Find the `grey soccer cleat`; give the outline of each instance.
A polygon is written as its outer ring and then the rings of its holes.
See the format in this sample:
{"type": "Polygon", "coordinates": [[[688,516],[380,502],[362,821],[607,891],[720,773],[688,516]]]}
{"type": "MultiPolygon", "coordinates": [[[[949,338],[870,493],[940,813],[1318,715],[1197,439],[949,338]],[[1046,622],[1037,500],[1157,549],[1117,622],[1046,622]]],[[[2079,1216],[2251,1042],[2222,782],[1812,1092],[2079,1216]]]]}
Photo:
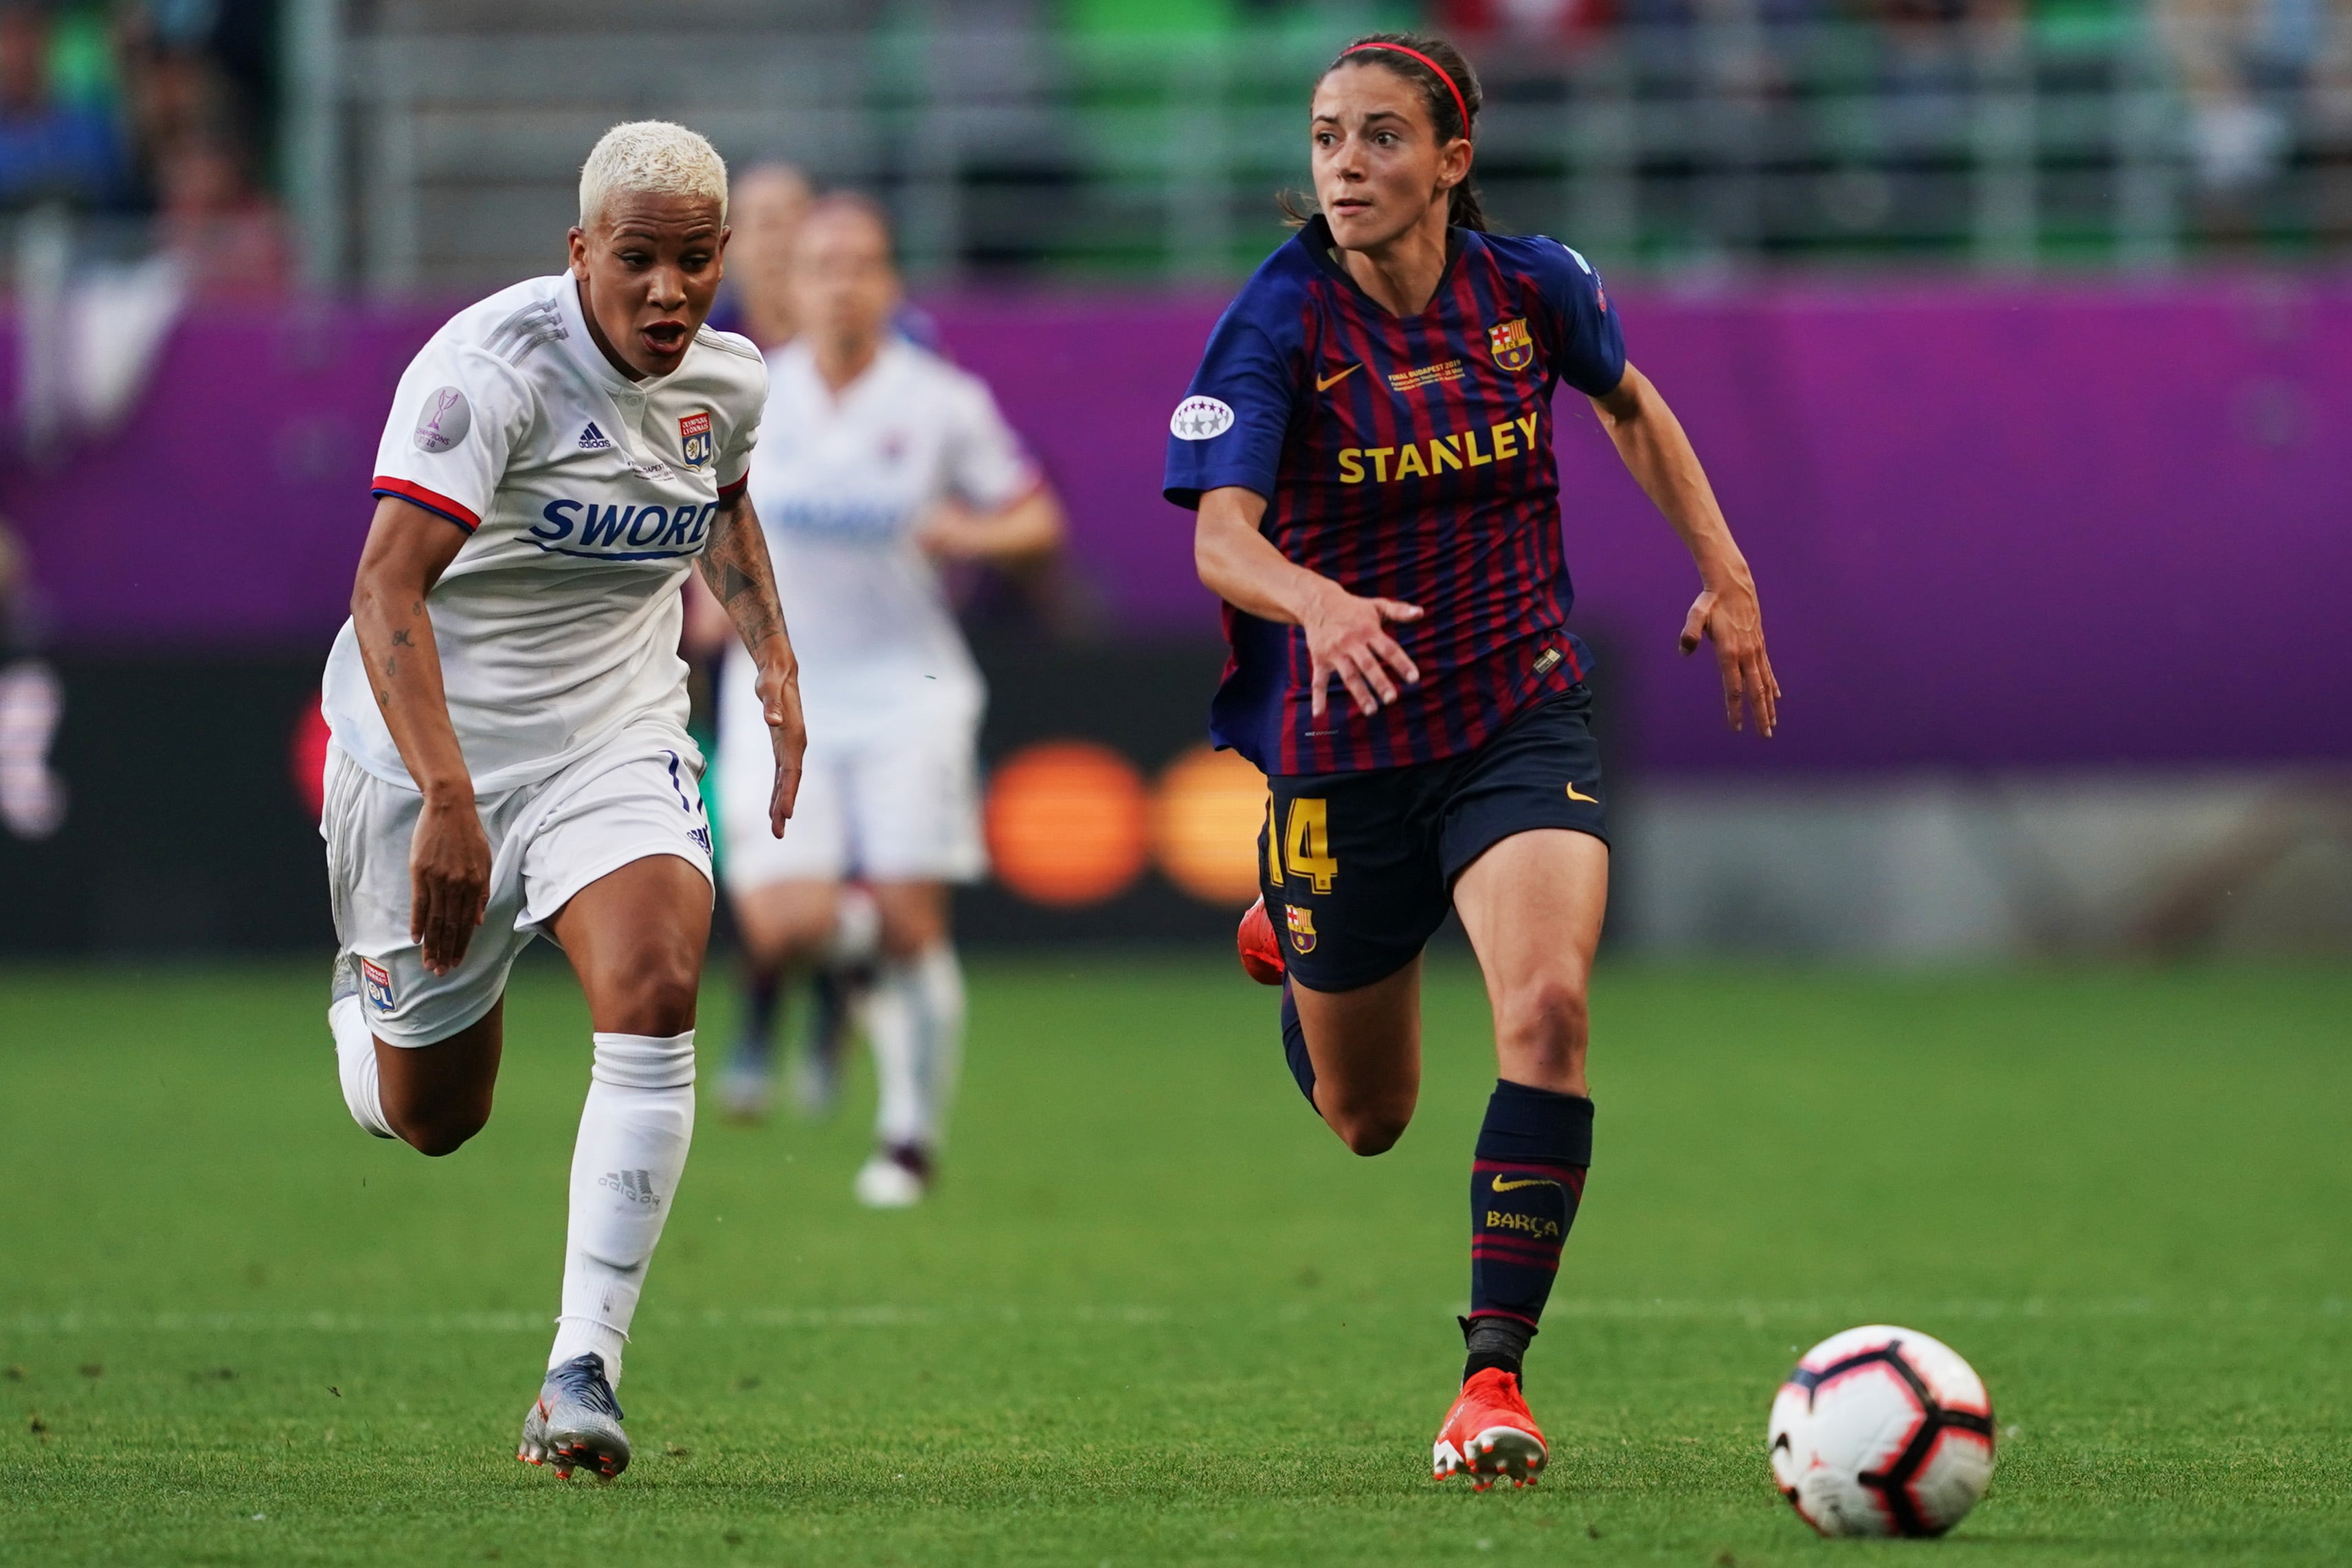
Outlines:
{"type": "Polygon", "coordinates": [[[525,1419],[517,1458],[530,1464],[552,1466],[560,1478],[568,1479],[574,1468],[586,1468],[605,1481],[617,1477],[630,1464],[631,1445],[620,1424],[625,1417],[607,1377],[601,1355],[589,1352],[549,1370],[539,1395],[525,1419]]]}
{"type": "Polygon", "coordinates": [[[773,1079],[765,1062],[748,1061],[740,1052],[720,1079],[719,1092],[722,1111],[732,1121],[755,1124],[766,1119],[773,1094],[773,1079]]]}

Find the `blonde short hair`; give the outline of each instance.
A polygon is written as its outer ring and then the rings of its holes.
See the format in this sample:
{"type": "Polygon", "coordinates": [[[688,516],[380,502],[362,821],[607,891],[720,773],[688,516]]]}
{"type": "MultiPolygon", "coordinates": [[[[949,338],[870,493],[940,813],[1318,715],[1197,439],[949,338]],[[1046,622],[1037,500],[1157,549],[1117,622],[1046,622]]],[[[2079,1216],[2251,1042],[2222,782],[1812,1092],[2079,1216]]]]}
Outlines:
{"type": "Polygon", "coordinates": [[[597,141],[582,168],[579,188],[579,224],[584,229],[592,226],[613,195],[625,192],[695,196],[717,200],[724,224],[728,203],[728,177],[724,162],[705,137],[682,126],[663,121],[642,121],[614,125],[597,141]]]}

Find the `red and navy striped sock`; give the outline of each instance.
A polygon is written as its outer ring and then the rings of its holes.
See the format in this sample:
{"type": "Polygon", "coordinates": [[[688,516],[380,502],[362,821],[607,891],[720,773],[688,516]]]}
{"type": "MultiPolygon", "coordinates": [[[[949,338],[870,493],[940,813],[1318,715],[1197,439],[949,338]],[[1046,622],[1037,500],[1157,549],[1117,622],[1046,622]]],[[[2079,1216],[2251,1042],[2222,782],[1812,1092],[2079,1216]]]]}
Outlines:
{"type": "Polygon", "coordinates": [[[1558,1269],[1561,1250],[1577,1215],[1591,1158],[1594,1107],[1591,1099],[1497,1079],[1477,1142],[1472,1182],[1471,1314],[1464,1326],[1472,1342],[1466,1377],[1488,1365],[1518,1373],[1521,1352],[1536,1330],[1558,1269]]]}

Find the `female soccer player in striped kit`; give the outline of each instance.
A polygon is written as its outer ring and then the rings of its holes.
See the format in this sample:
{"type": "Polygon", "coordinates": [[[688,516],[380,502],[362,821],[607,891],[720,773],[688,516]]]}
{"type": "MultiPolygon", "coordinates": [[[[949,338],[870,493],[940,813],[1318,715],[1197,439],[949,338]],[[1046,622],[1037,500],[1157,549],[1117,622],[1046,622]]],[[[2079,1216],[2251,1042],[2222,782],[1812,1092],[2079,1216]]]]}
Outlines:
{"type": "Polygon", "coordinates": [[[1495,1019],[1498,1077],[1475,1147],[1471,1179],[1471,1299],[1464,1384],[1434,1445],[1435,1475],[1530,1481],[1549,1455],[1518,1380],[1585,1184],[1594,1114],[1586,1079],[1586,983],[1602,923],[1608,869],[1601,772],[1589,723],[1588,653],[1570,632],[1551,396],[1561,382],[1591,399],[1622,458],[1693,553],[1703,585],[1680,634],[1685,652],[1715,642],[1730,722],[1772,732],[1780,693],[1766,656],[1756,590],[1686,437],[1655,388],[1626,361],[1617,316],[1591,265],[1557,240],[1489,235],[1469,178],[1480,88],[1464,58],[1441,39],[1381,33],[1348,46],[1318,80],[1311,104],[1311,161],[1319,213],[1264,264],[1222,318],[1171,428],[1165,493],[1196,510],[1199,576],[1223,599],[1232,660],[1212,709],[1213,737],[1260,764],[1273,787],[1261,858],[1262,897],[1241,928],[1245,968],[1284,986],[1283,1038],[1293,1073],[1318,1115],[1358,1154],[1382,1153],[1403,1133],[1418,1099],[1420,952],[1450,908],[1458,911],[1485,973],[1495,1019]]]}

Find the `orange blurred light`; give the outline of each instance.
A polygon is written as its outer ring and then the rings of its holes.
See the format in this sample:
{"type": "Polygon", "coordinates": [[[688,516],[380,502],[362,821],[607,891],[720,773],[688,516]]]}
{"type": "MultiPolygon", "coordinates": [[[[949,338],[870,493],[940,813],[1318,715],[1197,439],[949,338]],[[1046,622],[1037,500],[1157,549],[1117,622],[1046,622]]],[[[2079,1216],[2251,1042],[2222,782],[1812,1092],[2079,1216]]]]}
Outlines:
{"type": "Polygon", "coordinates": [[[1153,804],[1153,837],[1160,868],[1179,887],[1199,900],[1220,904],[1245,903],[1258,892],[1258,834],[1265,820],[1269,790],[1260,771],[1235,752],[1217,752],[1204,744],[1182,753],[1162,774],[1153,804]]]}
{"type": "Polygon", "coordinates": [[[989,784],[985,811],[986,834],[997,878],[1013,890],[1034,902],[1075,907],[1108,900],[1125,890],[1144,869],[1149,850],[1145,784],[1135,766],[1114,750],[1089,742],[1040,742],[1017,752],[996,771],[989,784]]]}

